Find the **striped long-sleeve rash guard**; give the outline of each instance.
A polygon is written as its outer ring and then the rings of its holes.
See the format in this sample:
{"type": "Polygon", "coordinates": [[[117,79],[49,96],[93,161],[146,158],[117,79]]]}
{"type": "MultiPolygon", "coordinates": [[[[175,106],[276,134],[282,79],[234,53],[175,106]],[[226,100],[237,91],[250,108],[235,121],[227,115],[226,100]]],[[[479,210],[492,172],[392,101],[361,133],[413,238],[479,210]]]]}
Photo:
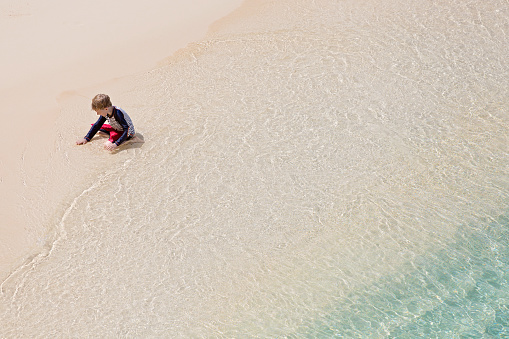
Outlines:
{"type": "Polygon", "coordinates": [[[121,137],[114,142],[117,146],[121,144],[129,138],[135,136],[135,131],[134,126],[130,118],[126,112],[119,107],[113,106],[112,115],[107,117],[100,116],[98,120],[92,126],[85,138],[88,141],[90,141],[100,129],[107,120],[111,127],[117,131],[122,132],[121,137]]]}

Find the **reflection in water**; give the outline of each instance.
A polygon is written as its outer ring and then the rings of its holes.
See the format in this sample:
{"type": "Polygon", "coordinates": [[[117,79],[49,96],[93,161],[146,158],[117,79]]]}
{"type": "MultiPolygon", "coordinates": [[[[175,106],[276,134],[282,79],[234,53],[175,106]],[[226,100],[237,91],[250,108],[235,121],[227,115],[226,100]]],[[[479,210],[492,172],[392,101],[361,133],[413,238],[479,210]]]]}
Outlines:
{"type": "Polygon", "coordinates": [[[138,77],[131,99],[151,120],[144,122],[145,146],[118,157],[124,164],[107,169],[91,187],[69,204],[61,223],[59,237],[50,250],[3,284],[2,306],[5,325],[0,331],[3,336],[93,335],[108,336],[327,337],[333,334],[348,337],[478,335],[484,333],[499,335],[507,332],[507,239],[508,163],[508,7],[507,2],[492,0],[474,6],[459,1],[380,4],[326,1],[286,1],[264,4],[262,14],[231,21],[205,40],[190,46],[170,60],[169,65],[138,77]]]}

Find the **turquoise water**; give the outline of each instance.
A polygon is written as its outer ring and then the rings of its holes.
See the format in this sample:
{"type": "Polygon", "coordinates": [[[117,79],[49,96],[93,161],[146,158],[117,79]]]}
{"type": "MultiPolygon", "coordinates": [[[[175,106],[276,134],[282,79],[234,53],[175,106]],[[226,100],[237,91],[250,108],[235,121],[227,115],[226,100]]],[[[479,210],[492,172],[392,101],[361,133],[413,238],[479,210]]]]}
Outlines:
{"type": "Polygon", "coordinates": [[[317,319],[310,321],[288,338],[309,337],[327,338],[332,337],[356,338],[379,337],[408,338],[509,338],[509,216],[501,216],[495,220],[474,226],[466,225],[459,229],[450,245],[440,251],[422,256],[407,264],[411,269],[410,273],[389,275],[364,289],[360,289],[350,295],[327,314],[317,319]]]}

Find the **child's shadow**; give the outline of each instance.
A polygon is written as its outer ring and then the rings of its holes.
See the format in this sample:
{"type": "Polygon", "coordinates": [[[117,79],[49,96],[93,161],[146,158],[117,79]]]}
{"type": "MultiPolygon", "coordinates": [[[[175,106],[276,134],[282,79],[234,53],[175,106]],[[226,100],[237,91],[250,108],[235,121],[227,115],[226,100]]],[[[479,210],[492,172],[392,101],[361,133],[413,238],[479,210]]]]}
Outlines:
{"type": "Polygon", "coordinates": [[[136,133],[134,137],[131,139],[122,143],[119,147],[112,151],[112,153],[117,153],[128,150],[129,149],[135,149],[140,148],[144,145],[145,140],[143,135],[139,133],[136,133]]]}

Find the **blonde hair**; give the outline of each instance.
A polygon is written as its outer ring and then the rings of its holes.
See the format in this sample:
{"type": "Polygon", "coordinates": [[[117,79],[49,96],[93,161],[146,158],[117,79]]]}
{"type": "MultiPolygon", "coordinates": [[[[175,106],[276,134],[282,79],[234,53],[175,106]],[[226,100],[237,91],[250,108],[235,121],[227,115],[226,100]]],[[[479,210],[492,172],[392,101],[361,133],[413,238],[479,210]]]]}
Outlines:
{"type": "Polygon", "coordinates": [[[92,100],[92,105],[91,105],[93,110],[104,109],[109,107],[113,105],[112,104],[109,96],[105,94],[97,94],[92,100]]]}

